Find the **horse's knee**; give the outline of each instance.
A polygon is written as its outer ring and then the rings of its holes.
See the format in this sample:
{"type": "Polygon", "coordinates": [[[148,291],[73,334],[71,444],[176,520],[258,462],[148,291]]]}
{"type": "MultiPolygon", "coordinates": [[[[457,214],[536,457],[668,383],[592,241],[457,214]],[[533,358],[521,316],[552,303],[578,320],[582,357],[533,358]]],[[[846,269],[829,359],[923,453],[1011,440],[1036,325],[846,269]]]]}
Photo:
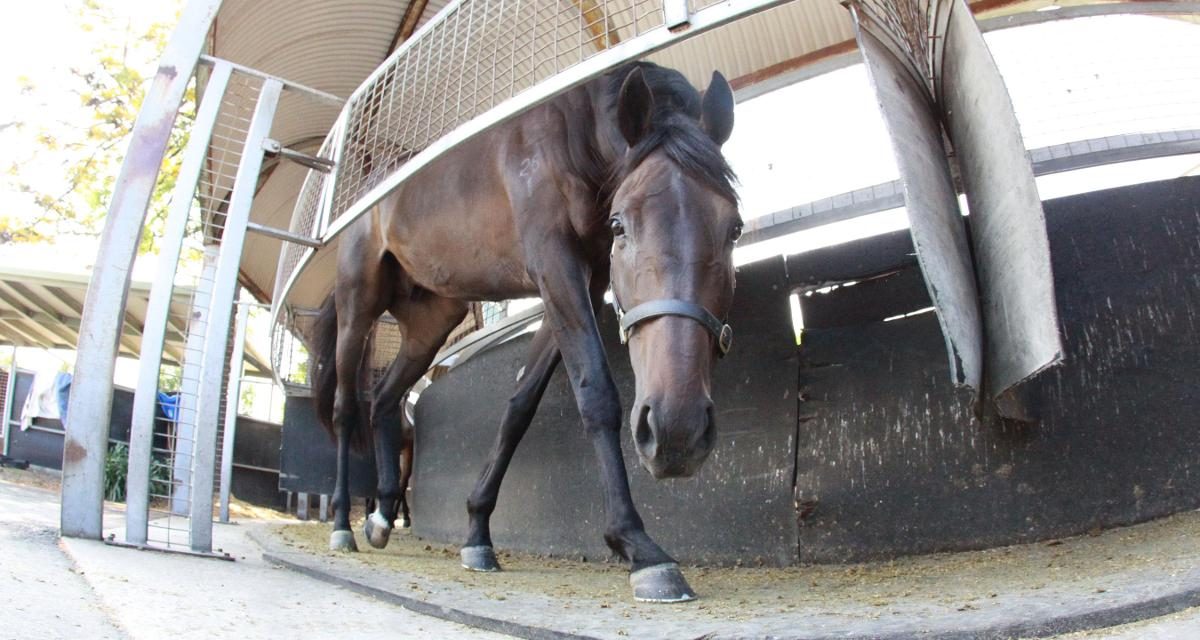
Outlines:
{"type": "Polygon", "coordinates": [[[354,394],[337,393],[334,399],[332,411],[332,420],[335,428],[341,432],[351,428],[357,418],[357,403],[346,399],[348,395],[352,398],[354,394]]]}
{"type": "Polygon", "coordinates": [[[594,435],[610,431],[619,431],[621,424],[621,410],[619,401],[612,399],[606,399],[601,401],[590,402],[581,407],[581,412],[584,428],[588,435],[594,435]]]}

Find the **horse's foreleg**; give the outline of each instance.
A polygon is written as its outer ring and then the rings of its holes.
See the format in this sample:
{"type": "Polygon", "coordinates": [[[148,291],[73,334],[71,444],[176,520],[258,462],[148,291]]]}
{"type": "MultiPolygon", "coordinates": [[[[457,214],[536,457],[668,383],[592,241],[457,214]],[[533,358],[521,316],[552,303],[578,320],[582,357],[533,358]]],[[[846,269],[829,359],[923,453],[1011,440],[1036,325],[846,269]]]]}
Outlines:
{"type": "Polygon", "coordinates": [[[409,389],[425,372],[450,333],[466,314],[467,303],[431,295],[417,301],[409,300],[390,309],[400,323],[402,336],[401,349],[375,388],[372,401],[372,419],[378,486],[378,501],[376,511],[369,515],[364,525],[364,533],[372,547],[384,548],[394,527],[402,489],[399,475],[396,434],[403,438],[401,420],[402,402],[409,389]]]}
{"type": "Polygon", "coordinates": [[[513,456],[535,413],[536,409],[560,358],[548,323],[544,323],[535,333],[524,372],[518,383],[517,389],[509,401],[487,463],[468,502],[469,526],[468,539],[461,552],[462,567],[476,571],[496,571],[500,569],[494,553],[490,533],[490,518],[495,508],[501,483],[513,456]]]}
{"type": "Polygon", "coordinates": [[[547,310],[547,317],[568,372],[584,427],[593,445],[600,467],[606,515],[605,542],[631,564],[630,580],[636,600],[656,602],[679,602],[694,599],[695,595],[679,570],[676,562],[646,534],[643,522],[632,501],[620,443],[621,411],[618,393],[611,375],[588,293],[587,275],[581,261],[572,260],[565,251],[562,259],[539,269],[541,276],[539,284],[547,310]]]}

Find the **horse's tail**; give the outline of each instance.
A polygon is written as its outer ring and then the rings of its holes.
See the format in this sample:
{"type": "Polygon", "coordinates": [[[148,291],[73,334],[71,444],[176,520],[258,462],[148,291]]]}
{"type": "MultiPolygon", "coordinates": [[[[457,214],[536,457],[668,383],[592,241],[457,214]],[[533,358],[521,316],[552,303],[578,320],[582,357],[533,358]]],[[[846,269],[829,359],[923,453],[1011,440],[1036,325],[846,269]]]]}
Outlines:
{"type": "MultiPolygon", "coordinates": [[[[334,293],[330,293],[321,306],[310,334],[312,362],[316,372],[311,374],[313,395],[318,419],[330,436],[336,440],[337,432],[333,419],[335,401],[338,385],[336,361],[338,330],[338,321],[334,293]]],[[[342,421],[350,431],[348,435],[351,447],[354,451],[367,451],[373,439],[370,420],[362,419],[362,406],[356,396],[350,406],[343,409],[349,412],[342,421]]],[[[373,336],[368,336],[366,349],[369,354],[373,343],[373,336]]],[[[361,380],[363,371],[357,373],[361,380]]],[[[359,367],[366,366],[365,362],[359,367]]]]}
{"type": "Polygon", "coordinates": [[[337,339],[337,314],[334,293],[330,293],[321,306],[310,336],[312,348],[313,363],[315,367],[312,385],[317,415],[322,424],[330,434],[336,436],[333,420],[334,403],[337,386],[336,353],[337,339]]]}

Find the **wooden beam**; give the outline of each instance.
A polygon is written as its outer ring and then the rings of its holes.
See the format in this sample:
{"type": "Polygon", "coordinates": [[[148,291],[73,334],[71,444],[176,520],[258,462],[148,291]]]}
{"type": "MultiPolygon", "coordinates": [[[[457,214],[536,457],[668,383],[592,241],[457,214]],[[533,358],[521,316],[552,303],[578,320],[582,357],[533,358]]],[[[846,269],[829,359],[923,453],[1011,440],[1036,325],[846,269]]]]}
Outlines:
{"type": "Polygon", "coordinates": [[[746,74],[733,79],[730,83],[731,88],[736,91],[800,69],[817,63],[824,60],[846,54],[857,50],[857,44],[855,40],[851,39],[771,65],[757,71],[746,74]]]}
{"type": "Polygon", "coordinates": [[[239,270],[238,280],[240,285],[249,291],[256,301],[263,304],[269,304],[271,301],[271,296],[256,283],[251,278],[244,270],[239,270]]]}
{"type": "Polygon", "coordinates": [[[12,308],[19,317],[17,319],[26,320],[33,326],[36,332],[50,338],[44,342],[58,346],[62,344],[66,344],[72,347],[78,343],[78,332],[73,332],[63,325],[61,320],[44,311],[47,307],[44,303],[40,304],[27,299],[19,299],[11,290],[16,288],[12,282],[4,282],[0,289],[0,301],[12,308]]]}
{"type": "MultiPolygon", "coordinates": [[[[140,325],[130,313],[125,311],[124,326],[120,338],[123,350],[133,354],[140,354],[140,342],[141,330],[140,325]],[[137,336],[139,341],[135,341],[133,336],[137,336]]],[[[65,291],[58,287],[46,286],[46,291],[63,305],[72,311],[76,317],[81,317],[82,309],[78,302],[65,291]]],[[[173,341],[178,345],[184,341],[183,331],[168,331],[166,335],[168,341],[173,341]]],[[[181,358],[183,354],[181,346],[164,345],[172,357],[181,358]]],[[[169,317],[171,324],[176,325],[177,323],[174,318],[169,317]]]]}
{"type": "Polygon", "coordinates": [[[418,26],[428,4],[428,0],[412,0],[408,5],[401,20],[400,24],[389,45],[385,57],[389,56],[404,42],[412,36],[418,26]]]}
{"type": "Polygon", "coordinates": [[[593,37],[589,41],[599,52],[620,43],[620,38],[615,27],[605,13],[602,5],[595,0],[572,0],[580,12],[585,22],[586,27],[593,37]]]}
{"type": "Polygon", "coordinates": [[[49,342],[43,337],[38,337],[26,327],[23,320],[17,319],[8,319],[0,318],[0,326],[10,336],[14,338],[14,342],[19,342],[20,346],[27,346],[44,348],[48,344],[54,344],[53,342],[49,342]]]}
{"type": "MultiPolygon", "coordinates": [[[[71,310],[75,317],[82,318],[82,305],[65,291],[58,287],[50,286],[44,286],[45,290],[55,299],[65,307],[71,310]]],[[[119,337],[121,346],[130,351],[139,352],[139,343],[135,342],[125,331],[122,331],[119,337]]],[[[46,308],[46,304],[42,303],[37,305],[46,308]]]]}

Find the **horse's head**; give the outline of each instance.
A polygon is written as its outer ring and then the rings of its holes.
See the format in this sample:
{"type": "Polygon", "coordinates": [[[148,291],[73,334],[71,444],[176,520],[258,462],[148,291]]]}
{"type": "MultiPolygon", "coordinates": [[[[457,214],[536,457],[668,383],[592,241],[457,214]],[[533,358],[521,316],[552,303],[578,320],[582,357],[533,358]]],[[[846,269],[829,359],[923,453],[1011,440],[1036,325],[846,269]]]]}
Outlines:
{"type": "Polygon", "coordinates": [[[733,126],[733,96],[727,81],[717,72],[703,98],[676,73],[652,67],[658,77],[651,77],[636,67],[621,84],[617,107],[619,128],[629,147],[612,201],[609,224],[612,230],[611,284],[617,303],[624,311],[622,325],[637,383],[631,419],[635,444],[643,466],[658,478],[692,475],[707,457],[715,441],[715,413],[711,396],[711,372],[717,358],[727,350],[733,334],[723,323],[732,303],[734,284],[732,250],[742,227],[732,183],[732,174],[719,149],[728,138],[733,126]],[[664,78],[670,86],[659,86],[664,78]]]}

